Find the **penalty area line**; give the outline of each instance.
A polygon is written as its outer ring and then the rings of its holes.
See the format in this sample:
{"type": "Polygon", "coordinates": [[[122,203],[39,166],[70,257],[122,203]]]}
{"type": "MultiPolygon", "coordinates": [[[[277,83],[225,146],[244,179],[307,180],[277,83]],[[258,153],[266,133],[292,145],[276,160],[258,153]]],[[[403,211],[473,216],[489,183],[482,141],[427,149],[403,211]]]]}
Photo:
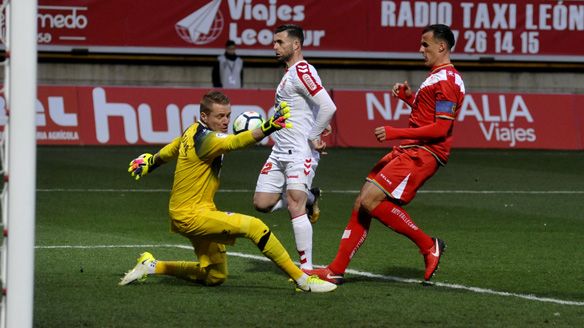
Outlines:
{"type": "MultiPolygon", "coordinates": [[[[508,297],[514,297],[532,301],[558,304],[563,305],[584,306],[584,302],[572,301],[558,299],[545,297],[541,297],[531,294],[523,294],[499,291],[486,288],[467,286],[459,284],[455,284],[440,282],[429,282],[428,285],[450,289],[463,290],[480,294],[485,294],[508,297]]],[[[192,246],[173,244],[151,244],[149,245],[64,245],[42,246],[35,246],[36,249],[93,249],[136,248],[174,248],[192,250],[192,246]]],[[[397,277],[395,276],[377,274],[358,270],[348,269],[346,273],[359,276],[376,279],[411,284],[422,284],[423,281],[415,279],[397,277]]],[[[237,252],[228,252],[227,255],[232,256],[266,262],[271,262],[267,257],[237,252]]],[[[321,265],[315,265],[315,267],[325,267],[321,265]]]]}

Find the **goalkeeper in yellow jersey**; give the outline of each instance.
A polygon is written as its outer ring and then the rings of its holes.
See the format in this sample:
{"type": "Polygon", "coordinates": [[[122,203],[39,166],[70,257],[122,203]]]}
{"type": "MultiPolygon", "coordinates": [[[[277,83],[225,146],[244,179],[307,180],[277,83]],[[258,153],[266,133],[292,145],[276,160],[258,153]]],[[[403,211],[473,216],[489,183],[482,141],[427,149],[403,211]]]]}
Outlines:
{"type": "Polygon", "coordinates": [[[242,214],[219,211],[214,202],[214,196],[219,186],[219,177],[224,153],[243,148],[254,144],[273,132],[285,128],[292,127],[286,121],[290,116],[290,110],[286,103],[277,104],[275,115],[264,122],[260,128],[235,135],[227,134],[231,111],[229,99],[222,92],[212,91],[203,96],[200,106],[200,120],[192,125],[180,136],[164,147],[157,154],[143,154],[131,162],[128,171],[137,179],[151,172],[159,166],[172,160],[177,160],[170,200],[169,209],[172,230],[188,238],[192,244],[198,261],[166,261],[156,260],[151,253],[145,252],[139,257],[137,265],[122,278],[119,284],[126,285],[137,280],[143,280],[150,274],[170,275],[186,279],[209,286],[220,285],[226,280],[228,273],[227,267],[226,244],[232,245],[237,237],[250,239],[260,250],[267,257],[296,282],[297,290],[309,292],[330,292],[337,286],[313,276],[308,276],[293,263],[288,253],[276,237],[260,219],[242,214]]]}

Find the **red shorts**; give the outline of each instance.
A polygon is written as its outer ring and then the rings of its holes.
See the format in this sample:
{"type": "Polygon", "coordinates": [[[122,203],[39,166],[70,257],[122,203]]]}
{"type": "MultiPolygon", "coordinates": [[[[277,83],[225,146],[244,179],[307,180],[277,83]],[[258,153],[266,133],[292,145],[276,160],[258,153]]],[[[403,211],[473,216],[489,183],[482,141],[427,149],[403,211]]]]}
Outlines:
{"type": "Polygon", "coordinates": [[[439,166],[435,157],[429,152],[423,149],[417,147],[407,148],[394,147],[392,151],[383,157],[373,168],[367,176],[367,180],[379,187],[389,197],[398,200],[402,204],[407,204],[414,198],[418,189],[437,171],[439,166]]]}

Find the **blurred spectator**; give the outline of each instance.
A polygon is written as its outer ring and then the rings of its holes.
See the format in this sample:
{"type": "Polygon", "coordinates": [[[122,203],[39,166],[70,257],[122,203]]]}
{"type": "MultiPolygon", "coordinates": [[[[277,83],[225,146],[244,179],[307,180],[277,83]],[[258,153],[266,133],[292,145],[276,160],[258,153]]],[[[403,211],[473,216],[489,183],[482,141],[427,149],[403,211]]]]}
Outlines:
{"type": "Polygon", "coordinates": [[[236,53],[236,46],[234,41],[228,40],[225,46],[225,54],[218,56],[217,61],[213,68],[212,75],[212,81],[214,87],[230,89],[241,88],[243,87],[243,60],[236,53]]]}

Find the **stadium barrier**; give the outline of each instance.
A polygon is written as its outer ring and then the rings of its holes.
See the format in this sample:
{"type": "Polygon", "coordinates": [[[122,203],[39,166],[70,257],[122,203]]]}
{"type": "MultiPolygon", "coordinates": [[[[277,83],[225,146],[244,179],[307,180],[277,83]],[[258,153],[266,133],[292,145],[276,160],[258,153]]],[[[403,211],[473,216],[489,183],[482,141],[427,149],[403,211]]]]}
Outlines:
{"type": "MultiPolygon", "coordinates": [[[[37,142],[42,145],[129,145],[166,144],[198,118],[200,98],[210,89],[202,88],[117,87],[84,86],[39,86],[36,106],[37,142]]],[[[578,105],[584,102],[584,95],[553,94],[493,93],[468,93],[465,98],[454,128],[454,148],[547,149],[579,150],[584,149],[584,108],[578,105]]],[[[392,97],[389,91],[346,90],[333,90],[331,94],[338,108],[333,123],[334,133],[325,139],[331,147],[388,147],[393,143],[380,143],[375,140],[373,130],[376,126],[389,125],[406,128],[409,111],[408,106],[392,97]]],[[[223,90],[232,100],[232,119],[244,111],[256,111],[267,117],[274,111],[274,90],[244,90],[223,90]]],[[[7,111],[4,98],[0,98],[0,130],[2,134],[7,120],[7,111]]]]}

